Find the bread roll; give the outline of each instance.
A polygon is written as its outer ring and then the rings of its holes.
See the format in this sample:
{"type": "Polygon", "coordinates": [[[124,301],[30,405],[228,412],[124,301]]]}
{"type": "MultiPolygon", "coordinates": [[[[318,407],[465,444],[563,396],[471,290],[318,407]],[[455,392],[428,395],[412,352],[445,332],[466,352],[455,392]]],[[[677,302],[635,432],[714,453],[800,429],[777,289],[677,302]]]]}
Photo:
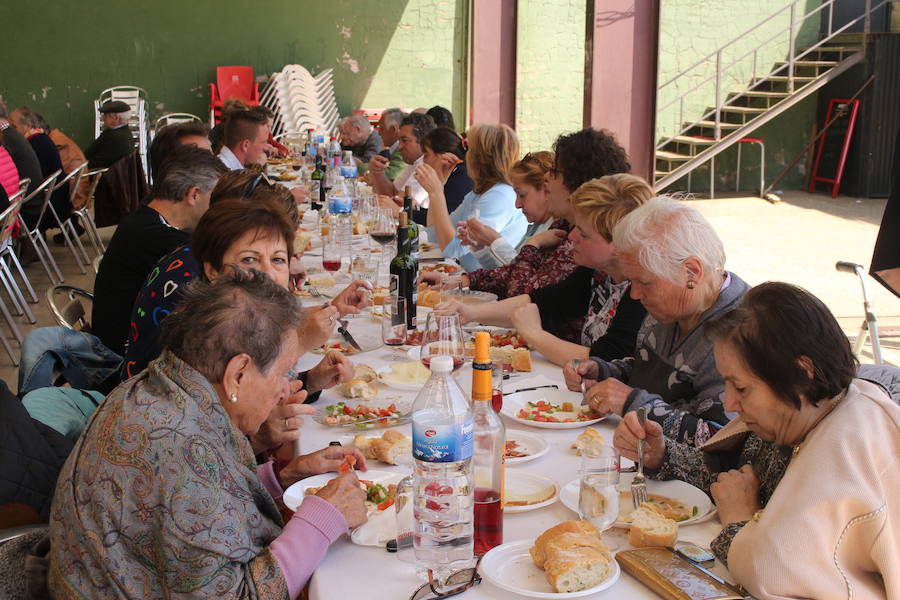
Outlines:
{"type": "Polygon", "coordinates": [[[653,547],[658,546],[673,547],[678,533],[678,525],[674,520],[664,517],[651,504],[644,502],[638,509],[631,513],[631,525],[628,536],[628,543],[635,547],[653,547]]]}
{"type": "Polygon", "coordinates": [[[376,395],[376,390],[366,381],[359,379],[354,379],[341,385],[340,388],[341,393],[346,397],[352,399],[363,399],[368,400],[374,398],[376,395]]]}
{"type": "Polygon", "coordinates": [[[391,465],[396,465],[403,456],[412,453],[412,444],[410,438],[400,434],[401,438],[394,441],[389,441],[383,438],[379,439],[372,439],[371,446],[376,459],[391,465]]]}
{"type": "Polygon", "coordinates": [[[543,568],[545,557],[546,547],[555,537],[568,533],[579,533],[588,534],[596,536],[597,543],[600,543],[600,534],[596,527],[588,521],[581,520],[579,521],[569,521],[563,522],[547,530],[536,539],[534,545],[530,550],[531,555],[535,563],[538,567],[543,568]]]}
{"type": "Polygon", "coordinates": [[[571,445],[578,455],[595,453],[599,454],[605,446],[605,439],[594,427],[589,427],[576,437],[575,442],[571,445]]]}
{"type": "Polygon", "coordinates": [[[532,370],[531,355],[530,351],[526,348],[514,348],[511,353],[511,363],[514,370],[522,372],[529,372],[532,370]]]}
{"type": "Polygon", "coordinates": [[[568,593],[587,589],[600,584],[609,577],[611,569],[608,552],[598,548],[582,547],[572,550],[553,547],[549,550],[545,566],[546,576],[548,581],[558,593],[568,593]]]}
{"type": "Polygon", "coordinates": [[[357,448],[366,459],[375,459],[375,454],[371,443],[374,439],[368,437],[363,434],[357,434],[354,438],[352,444],[353,447],[357,448]]]}
{"type": "Polygon", "coordinates": [[[428,289],[420,292],[418,296],[418,306],[432,308],[441,302],[441,295],[440,291],[428,289]]]}
{"type": "Polygon", "coordinates": [[[353,379],[361,380],[370,383],[377,380],[378,376],[375,370],[370,366],[362,364],[357,364],[355,367],[353,379]]]}

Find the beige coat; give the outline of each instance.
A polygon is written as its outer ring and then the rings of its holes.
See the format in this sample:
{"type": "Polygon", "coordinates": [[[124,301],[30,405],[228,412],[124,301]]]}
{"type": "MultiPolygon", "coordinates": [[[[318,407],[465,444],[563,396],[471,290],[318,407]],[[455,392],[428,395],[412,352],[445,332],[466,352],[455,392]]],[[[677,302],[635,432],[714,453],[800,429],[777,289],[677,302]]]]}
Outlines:
{"type": "Polygon", "coordinates": [[[759,599],[814,598],[818,600],[843,599],[900,599],[900,407],[879,388],[868,382],[856,379],[839,405],[808,434],[758,521],[749,521],[734,538],[728,554],[729,569],[737,581],[759,599]]]}

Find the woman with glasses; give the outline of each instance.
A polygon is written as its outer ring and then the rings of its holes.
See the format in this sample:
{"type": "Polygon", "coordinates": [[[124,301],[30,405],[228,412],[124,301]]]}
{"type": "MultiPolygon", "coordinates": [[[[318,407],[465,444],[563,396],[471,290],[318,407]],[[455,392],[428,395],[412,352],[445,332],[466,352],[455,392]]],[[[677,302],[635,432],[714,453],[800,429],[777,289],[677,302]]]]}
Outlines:
{"type": "Polygon", "coordinates": [[[162,336],[163,353],[150,367],[114,390],[95,413],[60,473],[51,511],[48,586],[54,598],[117,598],[212,597],[271,599],[296,598],[330,546],[342,533],[366,521],[365,495],[354,472],[342,474],[305,499],[285,524],[276,504],[287,487],[305,477],[338,470],[346,457],[352,457],[360,469],[366,470],[365,458],[354,448],[333,446],[293,459],[276,473],[272,461],[257,465],[247,438],[257,433],[276,405],[301,401],[305,393],[289,372],[302,348],[297,332],[302,319],[293,294],[258,270],[227,269],[214,282],[194,281],[183,294],[181,309],[164,320],[162,336]]]}
{"type": "Polygon", "coordinates": [[[460,258],[460,263],[466,271],[473,271],[482,265],[457,236],[456,225],[473,218],[489,225],[510,243],[517,244],[527,229],[527,221],[524,215],[516,206],[516,195],[510,183],[509,172],[519,153],[519,145],[515,132],[506,125],[473,125],[467,132],[468,149],[465,161],[468,173],[473,182],[473,191],[467,194],[461,204],[450,213],[443,187],[443,179],[446,172],[460,162],[459,158],[451,154],[440,155],[444,166],[440,176],[435,169],[424,163],[416,169],[415,177],[429,195],[429,207],[427,221],[430,239],[435,240],[446,258],[460,258]]]}

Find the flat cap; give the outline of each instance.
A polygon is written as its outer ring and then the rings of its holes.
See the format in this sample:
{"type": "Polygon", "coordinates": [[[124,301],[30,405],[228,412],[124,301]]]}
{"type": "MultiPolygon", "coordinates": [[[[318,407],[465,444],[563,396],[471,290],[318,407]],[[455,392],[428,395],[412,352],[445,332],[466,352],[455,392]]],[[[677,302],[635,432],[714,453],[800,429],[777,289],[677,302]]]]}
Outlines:
{"type": "Polygon", "coordinates": [[[107,101],[100,107],[99,112],[102,113],[122,113],[131,110],[131,108],[126,102],[122,101],[107,101]]]}

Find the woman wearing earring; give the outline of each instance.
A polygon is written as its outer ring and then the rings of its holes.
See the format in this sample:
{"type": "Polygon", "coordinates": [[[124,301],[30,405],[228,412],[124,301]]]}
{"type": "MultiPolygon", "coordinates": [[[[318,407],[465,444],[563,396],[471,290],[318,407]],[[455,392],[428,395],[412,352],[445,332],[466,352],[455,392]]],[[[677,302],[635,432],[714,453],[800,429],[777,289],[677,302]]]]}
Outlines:
{"type": "Polygon", "coordinates": [[[598,413],[621,415],[645,406],[648,418],[660,424],[666,436],[676,441],[696,445],[702,444],[729,421],[723,407],[724,383],[715,366],[711,342],[703,335],[703,325],[735,307],[749,286],[740,278],[724,269],[725,255],[722,243],[711,226],[695,208],[670,198],[657,196],[625,216],[614,228],[615,251],[622,276],[631,282],[630,295],[642,303],[649,315],[639,333],[636,354],[625,359],[608,361],[594,357],[575,366],[570,362],[563,371],[570,390],[581,390],[583,378],[588,387],[585,398],[598,413]]]}

